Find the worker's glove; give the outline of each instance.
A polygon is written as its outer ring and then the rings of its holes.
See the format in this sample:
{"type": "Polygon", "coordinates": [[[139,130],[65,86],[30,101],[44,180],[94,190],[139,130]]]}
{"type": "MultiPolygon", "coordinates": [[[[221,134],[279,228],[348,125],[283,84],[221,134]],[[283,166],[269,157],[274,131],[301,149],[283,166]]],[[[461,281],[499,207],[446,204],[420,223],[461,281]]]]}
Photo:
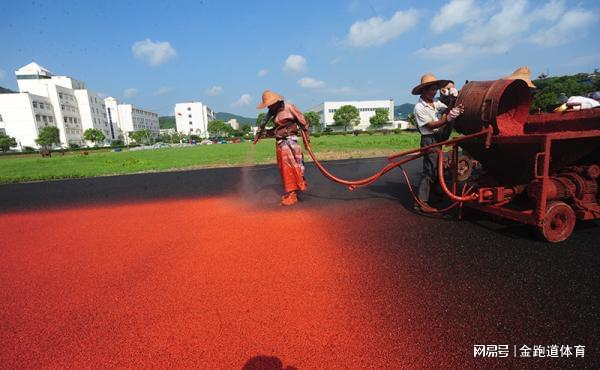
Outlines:
{"type": "Polygon", "coordinates": [[[447,120],[450,122],[454,121],[462,112],[460,108],[459,107],[455,107],[451,109],[447,116],[447,120]]]}

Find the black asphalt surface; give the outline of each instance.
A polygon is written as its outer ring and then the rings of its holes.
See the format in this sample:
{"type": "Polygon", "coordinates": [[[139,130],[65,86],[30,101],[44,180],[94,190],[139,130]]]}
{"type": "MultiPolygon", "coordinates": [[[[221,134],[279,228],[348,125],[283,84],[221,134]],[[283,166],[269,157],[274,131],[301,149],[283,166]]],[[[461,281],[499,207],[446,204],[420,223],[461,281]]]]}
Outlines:
{"type": "MultiPolygon", "coordinates": [[[[391,287],[407,285],[407,281],[397,282],[396,270],[400,265],[419,294],[419,301],[424,311],[409,313],[414,320],[422,320],[424,329],[436,333],[431,343],[422,343],[424,356],[441,367],[476,368],[600,368],[600,307],[599,302],[600,222],[579,223],[569,240],[556,245],[539,241],[530,227],[474,213],[459,222],[453,214],[443,218],[422,216],[412,211],[412,200],[399,171],[389,173],[373,185],[350,192],[345,187],[327,181],[312,164],[308,164],[306,173],[309,189],[297,207],[330,210],[327,215],[369,215],[362,223],[349,225],[343,230],[330,230],[341,238],[364,238],[364,247],[378,265],[373,268],[391,287]],[[515,347],[540,345],[554,345],[585,345],[585,358],[513,358],[515,347]],[[511,353],[508,359],[473,359],[473,348],[476,344],[509,346],[511,353]]],[[[250,168],[224,168],[18,184],[0,185],[0,202],[3,213],[110,203],[220,196],[236,193],[260,207],[276,207],[281,186],[276,166],[258,166],[250,168]]],[[[328,162],[326,166],[336,175],[346,178],[360,178],[371,174],[386,163],[385,158],[328,162]]],[[[392,289],[382,301],[382,314],[392,322],[402,314],[401,292],[392,289]]],[[[415,184],[420,163],[413,163],[407,166],[415,184]]]]}

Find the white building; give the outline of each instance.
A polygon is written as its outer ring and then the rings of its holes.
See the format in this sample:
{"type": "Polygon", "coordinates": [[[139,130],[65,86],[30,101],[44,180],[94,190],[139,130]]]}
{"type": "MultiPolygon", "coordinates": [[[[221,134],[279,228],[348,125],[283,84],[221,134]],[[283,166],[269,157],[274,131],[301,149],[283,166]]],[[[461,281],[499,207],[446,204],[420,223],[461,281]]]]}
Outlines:
{"type": "Polygon", "coordinates": [[[394,103],[392,99],[388,100],[355,101],[339,101],[335,102],[331,101],[327,101],[309,110],[317,113],[320,117],[320,124],[324,127],[333,125],[335,123],[334,118],[335,111],[345,105],[352,105],[358,109],[360,118],[360,123],[354,128],[349,128],[349,130],[355,129],[362,130],[368,129],[370,125],[369,119],[375,115],[375,110],[379,108],[388,109],[388,114],[389,122],[393,122],[394,118],[394,103]]]}
{"type": "Polygon", "coordinates": [[[235,130],[239,130],[240,126],[239,123],[236,118],[231,118],[231,119],[227,121],[227,125],[228,124],[235,130]]]}
{"type": "Polygon", "coordinates": [[[174,109],[176,121],[176,127],[178,132],[186,134],[194,134],[206,138],[209,136],[208,129],[208,122],[215,120],[215,113],[212,109],[200,102],[185,102],[181,103],[177,103],[174,109]]]}
{"type": "Polygon", "coordinates": [[[158,114],[150,111],[141,109],[136,107],[131,104],[122,104],[112,97],[107,97],[104,101],[108,118],[109,125],[115,128],[116,137],[128,143],[130,142],[129,133],[146,129],[150,130],[154,136],[158,136],[160,132],[159,118],[158,114]]]}
{"type": "Polygon", "coordinates": [[[39,146],[35,142],[41,129],[47,126],[57,126],[57,121],[52,104],[48,98],[43,96],[26,93],[8,93],[4,94],[0,94],[0,131],[7,135],[15,138],[18,144],[16,149],[23,150],[25,146],[35,148],[39,146]]]}
{"type": "Polygon", "coordinates": [[[102,99],[95,93],[85,89],[80,90],[75,90],[75,95],[79,108],[83,131],[90,129],[96,129],[102,131],[105,137],[104,144],[109,145],[111,141],[117,139],[114,134],[114,128],[109,125],[104,100],[102,99]]]}
{"type": "Polygon", "coordinates": [[[47,123],[43,120],[53,120],[54,126],[58,127],[61,146],[65,147],[71,144],[84,145],[83,134],[86,129],[91,128],[101,130],[105,136],[105,144],[110,143],[111,133],[103,103],[94,92],[87,90],[84,83],[67,76],[56,76],[50,71],[34,62],[33,62],[15,71],[20,94],[31,95],[27,98],[21,97],[12,98],[5,96],[10,94],[3,94],[2,101],[17,105],[2,108],[10,109],[14,112],[21,112],[16,121],[7,122],[6,125],[14,125],[18,122],[26,127],[17,129],[11,128],[12,132],[21,132],[24,136],[13,136],[25,146],[39,147],[33,142],[37,136],[37,131],[34,138],[30,137],[31,129],[41,123],[47,123]],[[40,112],[31,111],[29,104],[35,110],[37,106],[42,107],[40,112]],[[52,110],[52,115],[48,114],[48,110],[52,110]],[[27,116],[21,116],[27,112],[27,116]]]}
{"type": "Polygon", "coordinates": [[[83,141],[82,137],[83,133],[83,129],[78,105],[73,87],[78,88],[85,88],[81,82],[71,79],[65,76],[55,76],[48,70],[33,62],[19,69],[15,72],[20,92],[44,96],[48,98],[53,108],[60,134],[61,145],[66,147],[70,144],[82,145],[83,141]]]}

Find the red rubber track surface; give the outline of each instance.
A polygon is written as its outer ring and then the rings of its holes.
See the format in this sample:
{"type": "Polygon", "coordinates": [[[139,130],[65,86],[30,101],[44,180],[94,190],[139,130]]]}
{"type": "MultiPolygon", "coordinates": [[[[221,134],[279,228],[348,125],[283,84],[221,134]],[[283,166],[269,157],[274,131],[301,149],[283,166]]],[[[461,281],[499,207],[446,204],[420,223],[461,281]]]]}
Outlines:
{"type": "Polygon", "coordinates": [[[260,354],[279,357],[283,363],[301,368],[386,367],[392,364],[419,365],[429,339],[419,322],[388,322],[382,318],[382,298],[391,289],[403,291],[397,305],[410,304],[415,292],[410,285],[376,278],[377,262],[364,250],[364,243],[374,230],[368,231],[359,238],[331,231],[350,225],[378,212],[374,207],[353,215],[305,209],[252,210],[231,197],[205,199],[164,201],[0,215],[0,230],[6,243],[0,252],[2,364],[7,367],[170,366],[195,366],[205,368],[240,368],[249,359],[260,354]]]}

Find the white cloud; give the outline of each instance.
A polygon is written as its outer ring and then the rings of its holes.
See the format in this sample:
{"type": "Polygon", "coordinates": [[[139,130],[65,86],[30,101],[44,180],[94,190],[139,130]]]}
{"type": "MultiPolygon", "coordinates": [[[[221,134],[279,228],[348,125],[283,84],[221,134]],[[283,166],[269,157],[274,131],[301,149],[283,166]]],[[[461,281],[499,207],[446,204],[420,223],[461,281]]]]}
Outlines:
{"type": "Polygon", "coordinates": [[[154,91],[153,95],[158,96],[162,96],[167,94],[174,90],[173,89],[172,87],[161,87],[154,91]]]}
{"type": "Polygon", "coordinates": [[[123,96],[125,99],[129,99],[137,95],[138,93],[138,89],[134,88],[128,88],[123,91],[123,96]]]}
{"type": "Polygon", "coordinates": [[[232,104],[232,106],[238,107],[245,106],[249,105],[251,103],[252,99],[251,95],[247,94],[243,94],[237,101],[232,104]]]}
{"type": "Polygon", "coordinates": [[[338,56],[334,58],[330,61],[330,64],[334,65],[340,63],[342,60],[342,58],[338,56]]]}
{"type": "Polygon", "coordinates": [[[269,71],[267,70],[269,69],[261,69],[257,74],[258,77],[263,77],[267,75],[269,71]]]}
{"type": "Polygon", "coordinates": [[[567,42],[572,35],[580,35],[582,31],[597,21],[598,17],[594,11],[578,9],[566,11],[565,0],[551,0],[542,4],[535,2],[530,3],[526,0],[503,1],[499,3],[490,2],[479,8],[469,0],[454,0],[443,7],[432,23],[432,30],[443,31],[458,23],[454,20],[443,17],[456,13],[460,22],[465,24],[462,34],[457,41],[417,50],[415,54],[429,58],[435,58],[459,56],[463,58],[480,55],[506,53],[518,44],[529,43],[534,43],[545,46],[554,46],[567,42]],[[469,14],[460,13],[457,9],[458,5],[464,7],[465,3],[473,5],[469,8],[469,14]],[[473,12],[477,14],[476,18],[472,16],[473,12]]]}
{"type": "Polygon", "coordinates": [[[135,42],[132,47],[132,51],[135,57],[146,62],[151,66],[157,66],[168,61],[176,56],[176,51],[169,42],[155,42],[147,38],[142,41],[135,42]]]}
{"type": "Polygon", "coordinates": [[[311,88],[309,89],[321,88],[325,86],[325,82],[316,79],[311,77],[304,77],[297,81],[302,88],[311,88]]]}
{"type": "Polygon", "coordinates": [[[406,11],[397,11],[388,21],[380,17],[373,17],[367,20],[355,22],[350,28],[346,39],[346,43],[351,46],[361,48],[382,45],[399,36],[412,28],[418,23],[419,13],[416,9],[410,9],[406,11]]]}
{"type": "Polygon", "coordinates": [[[462,24],[479,18],[481,13],[480,8],[475,4],[473,0],[452,0],[441,8],[440,12],[435,16],[431,22],[431,28],[434,33],[440,33],[456,25],[462,24]]]}
{"type": "Polygon", "coordinates": [[[2,69],[0,69],[0,80],[3,80],[5,76],[5,71],[2,69]]]}
{"type": "Polygon", "coordinates": [[[106,94],[102,92],[98,92],[97,95],[99,98],[104,99],[107,97],[107,94],[106,94]]]}
{"type": "Polygon", "coordinates": [[[300,55],[296,55],[292,54],[293,55],[289,55],[284,64],[283,68],[285,72],[295,73],[307,71],[307,63],[304,57],[300,55]]]}
{"type": "Polygon", "coordinates": [[[573,32],[580,29],[584,29],[596,22],[598,18],[593,12],[576,9],[566,12],[560,19],[557,24],[547,29],[543,29],[531,37],[529,40],[537,44],[548,46],[555,46],[563,44],[569,41],[573,35],[578,35],[580,32],[573,32]]]}
{"type": "Polygon", "coordinates": [[[223,87],[215,85],[205,90],[205,94],[209,96],[217,96],[223,93],[224,90],[223,87]]]}

